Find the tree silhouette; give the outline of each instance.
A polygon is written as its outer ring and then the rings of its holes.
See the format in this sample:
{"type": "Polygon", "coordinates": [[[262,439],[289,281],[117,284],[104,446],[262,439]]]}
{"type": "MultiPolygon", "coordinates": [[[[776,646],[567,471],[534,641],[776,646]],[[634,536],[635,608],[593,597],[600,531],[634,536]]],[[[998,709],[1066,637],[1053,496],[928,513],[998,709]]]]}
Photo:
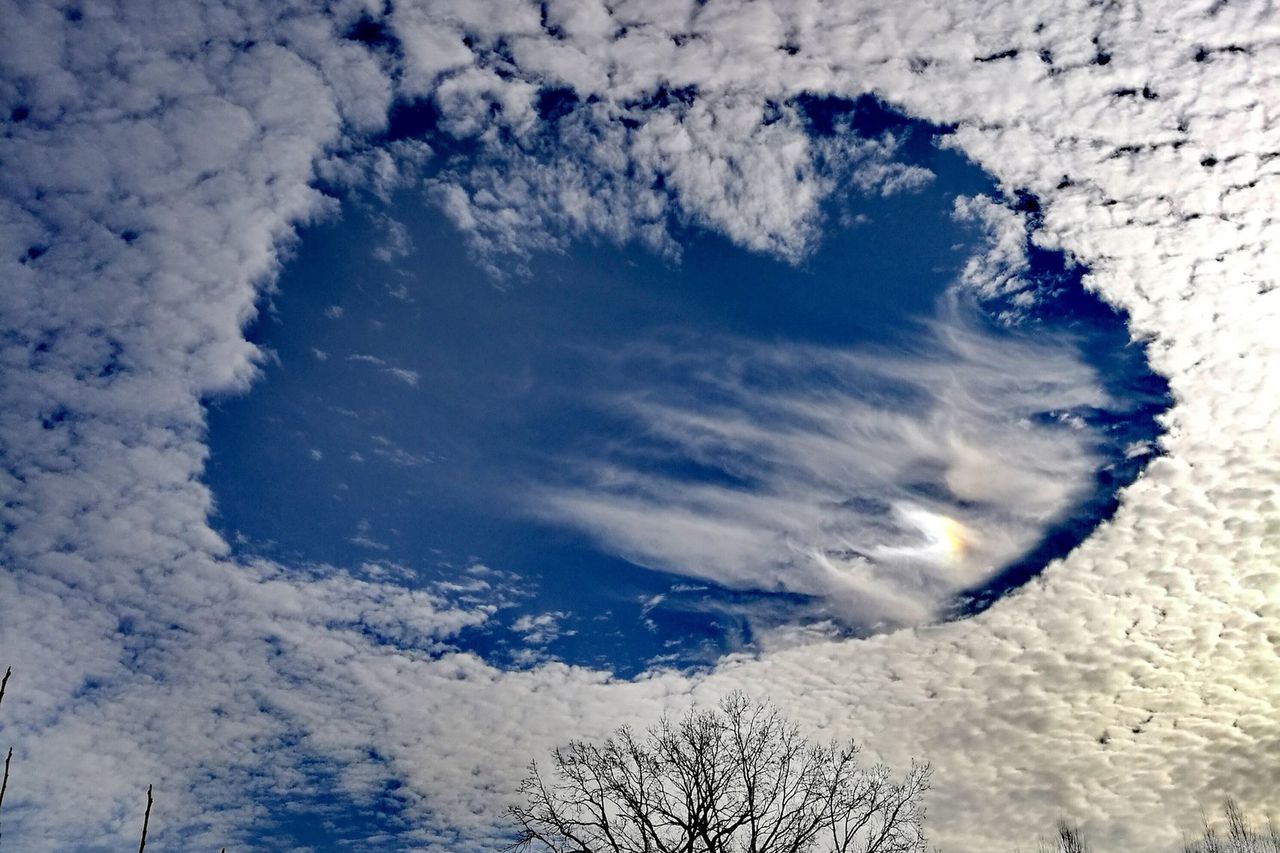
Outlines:
{"type": "Polygon", "coordinates": [[[1184,853],[1280,853],[1280,831],[1271,820],[1267,820],[1265,828],[1256,827],[1234,799],[1228,798],[1223,807],[1224,827],[1220,828],[1210,823],[1207,817],[1203,819],[1201,836],[1194,840],[1184,842],[1184,853]]]}
{"type": "Polygon", "coordinates": [[[1053,839],[1048,842],[1042,842],[1040,846],[1041,853],[1092,853],[1092,848],[1086,840],[1079,828],[1064,821],[1059,821],[1053,839]]]}
{"type": "MultiPolygon", "coordinates": [[[[1269,819],[1264,827],[1257,827],[1234,799],[1228,798],[1223,804],[1223,819],[1217,823],[1212,823],[1206,815],[1202,819],[1202,829],[1198,838],[1183,840],[1182,853],[1280,853],[1280,829],[1269,819]]],[[[1041,853],[1091,853],[1092,848],[1078,828],[1060,820],[1055,835],[1051,841],[1041,843],[1041,853]]]]}
{"type": "Polygon", "coordinates": [[[712,710],[693,710],[678,722],[665,718],[642,736],[623,726],[601,745],[576,740],[553,752],[551,773],[546,776],[534,762],[519,789],[524,801],[510,810],[519,828],[519,839],[508,849],[557,853],[913,853],[925,850],[923,797],[929,786],[928,765],[916,762],[901,780],[894,780],[885,766],[862,767],[855,743],[811,744],[773,707],[735,692],[712,710]]]}

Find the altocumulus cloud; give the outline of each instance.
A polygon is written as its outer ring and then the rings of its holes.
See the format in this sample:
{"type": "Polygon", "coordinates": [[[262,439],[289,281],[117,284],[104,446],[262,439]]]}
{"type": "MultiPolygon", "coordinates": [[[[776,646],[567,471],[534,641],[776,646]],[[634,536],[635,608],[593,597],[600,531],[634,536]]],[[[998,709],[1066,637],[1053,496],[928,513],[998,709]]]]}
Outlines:
{"type": "Polygon", "coordinates": [[[24,680],[4,706],[23,781],[6,796],[6,837],[29,839],[33,850],[118,845],[135,828],[125,816],[143,778],[170,792],[154,829],[181,846],[226,844],[266,817],[262,794],[306,789],[308,761],[333,768],[341,792],[370,796],[387,775],[401,780],[416,844],[447,851],[483,847],[524,758],[575,731],[587,737],[744,683],[773,695],[809,726],[856,736],[889,761],[927,754],[938,770],[930,824],[950,849],[995,849],[1066,810],[1118,850],[1163,850],[1175,841],[1174,819],[1229,790],[1255,810],[1280,807],[1274,745],[1280,737],[1280,574],[1276,258],[1280,20],[1266,2],[1061,3],[791,2],[533,3],[397,2],[382,23],[397,51],[343,38],[360,16],[381,13],[361,3],[0,4],[0,92],[3,96],[0,441],[4,449],[0,647],[24,680]],[[372,148],[394,98],[432,98],[442,130],[473,145],[474,159],[449,163],[426,190],[471,235],[482,263],[595,233],[673,253],[671,221],[697,222],[754,249],[799,258],[820,232],[819,207],[841,155],[822,150],[791,103],[802,93],[854,96],[869,91],[924,119],[957,127],[950,140],[1002,183],[1039,198],[1037,240],[1089,265],[1088,284],[1124,310],[1176,395],[1160,457],[1124,495],[1118,515],[1032,585],[970,621],[728,660],[706,677],[656,673],[631,683],[553,663],[510,674],[448,649],[449,636],[488,617],[487,606],[444,590],[412,592],[354,573],[233,562],[206,523],[202,395],[246,387],[260,357],[240,334],[296,225],[334,207],[314,186],[318,174],[365,180],[384,193],[431,152],[417,145],[372,148]],[[537,108],[544,89],[572,92],[580,106],[552,127],[537,108]]]}

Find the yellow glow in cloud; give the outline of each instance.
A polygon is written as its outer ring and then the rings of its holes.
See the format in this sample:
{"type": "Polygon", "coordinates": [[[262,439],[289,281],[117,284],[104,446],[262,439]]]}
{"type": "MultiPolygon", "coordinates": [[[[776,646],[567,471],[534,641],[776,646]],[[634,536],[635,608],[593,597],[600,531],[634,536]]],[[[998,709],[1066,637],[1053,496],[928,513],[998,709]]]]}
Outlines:
{"type": "Polygon", "coordinates": [[[968,552],[974,536],[969,528],[952,517],[913,507],[901,510],[903,517],[923,533],[929,543],[922,550],[926,554],[952,560],[961,560],[968,552]]]}

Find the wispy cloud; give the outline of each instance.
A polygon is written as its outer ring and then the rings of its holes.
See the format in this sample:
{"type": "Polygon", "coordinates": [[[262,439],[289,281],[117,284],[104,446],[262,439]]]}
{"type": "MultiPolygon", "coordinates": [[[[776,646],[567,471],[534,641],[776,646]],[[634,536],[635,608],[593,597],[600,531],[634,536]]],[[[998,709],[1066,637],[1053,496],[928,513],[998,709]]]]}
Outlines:
{"type": "Polygon", "coordinates": [[[396,379],[412,387],[417,387],[419,379],[419,373],[413,370],[399,367],[387,367],[386,372],[396,379]]]}
{"type": "Polygon", "coordinates": [[[533,489],[529,508],[541,515],[580,527],[638,563],[729,585],[823,596],[837,615],[861,628],[894,626],[927,620],[956,591],[978,585],[1027,549],[1089,488],[1096,459],[1092,436],[1065,417],[1075,408],[1104,406],[1105,396],[1069,341],[1040,340],[985,330],[972,307],[953,294],[906,353],[861,351],[728,340],[673,341],[632,348],[619,356],[622,373],[662,375],[665,381],[626,385],[596,402],[630,419],[645,439],[601,448],[594,454],[566,461],[571,481],[533,489]]]}
{"type": "Polygon", "coordinates": [[[373,444],[372,451],[374,455],[400,467],[415,467],[437,461],[432,455],[411,452],[387,437],[379,434],[375,434],[370,437],[373,444]]]}
{"type": "Polygon", "coordinates": [[[381,368],[383,372],[395,379],[411,387],[417,387],[420,378],[417,371],[392,365],[382,358],[364,353],[348,354],[347,361],[368,364],[381,368]]]}

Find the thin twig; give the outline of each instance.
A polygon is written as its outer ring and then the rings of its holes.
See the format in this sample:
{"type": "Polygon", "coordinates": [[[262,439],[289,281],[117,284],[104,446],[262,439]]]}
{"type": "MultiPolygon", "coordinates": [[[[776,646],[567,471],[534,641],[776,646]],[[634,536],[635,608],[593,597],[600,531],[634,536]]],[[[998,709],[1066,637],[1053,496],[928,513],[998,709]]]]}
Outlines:
{"type": "Polygon", "coordinates": [[[152,786],[149,785],[147,791],[147,803],[144,817],[144,821],[139,849],[139,853],[143,853],[145,847],[149,821],[149,817],[152,805],[152,786]]]}
{"type": "MultiPolygon", "coordinates": [[[[0,782],[0,806],[2,806],[9,776],[10,768],[14,748],[10,747],[7,754],[4,767],[3,778],[0,782]]],[[[0,682],[0,702],[2,704],[5,692],[12,670],[11,666],[7,667],[4,675],[0,682]]]]}
{"type": "Polygon", "coordinates": [[[11,761],[14,749],[10,747],[6,758],[2,781],[0,781],[0,807],[2,805],[9,776],[11,761]]]}

